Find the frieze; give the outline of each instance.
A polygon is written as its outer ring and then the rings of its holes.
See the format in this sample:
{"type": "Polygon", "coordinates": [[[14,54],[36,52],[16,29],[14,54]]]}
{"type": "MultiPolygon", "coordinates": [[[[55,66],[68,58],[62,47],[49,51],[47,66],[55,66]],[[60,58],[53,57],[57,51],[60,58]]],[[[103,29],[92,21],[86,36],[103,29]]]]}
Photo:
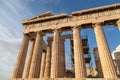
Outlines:
{"type": "Polygon", "coordinates": [[[111,16],[116,14],[120,14],[120,9],[113,9],[115,10],[110,10],[98,12],[86,14],[77,16],[71,16],[66,18],[54,20],[41,22],[37,23],[32,23],[27,25],[27,27],[26,25],[24,29],[26,30],[26,28],[28,32],[28,30],[31,31],[33,29],[37,29],[39,26],[39,29],[49,29],[47,28],[53,25],[58,25],[70,22],[74,22],[82,20],[93,19],[93,18],[98,19],[96,18],[107,16],[111,16]]]}
{"type": "MultiPolygon", "coordinates": [[[[76,21],[89,19],[92,18],[98,18],[99,17],[112,15],[116,14],[120,14],[120,9],[116,9],[118,10],[109,10],[111,11],[107,10],[109,11],[104,11],[90,14],[87,14],[79,16],[75,16],[68,18],[61,19],[49,21],[46,21],[42,23],[39,23],[39,27],[42,26],[56,25],[58,24],[70,22],[72,21],[72,22],[76,21]]],[[[36,25],[36,27],[37,27],[37,26],[36,25]]]]}

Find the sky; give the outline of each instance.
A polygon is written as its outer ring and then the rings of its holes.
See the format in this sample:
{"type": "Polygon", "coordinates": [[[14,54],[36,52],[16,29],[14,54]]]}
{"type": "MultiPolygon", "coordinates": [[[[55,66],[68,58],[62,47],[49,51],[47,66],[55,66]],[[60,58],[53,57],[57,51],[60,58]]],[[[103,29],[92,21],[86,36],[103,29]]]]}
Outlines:
{"type": "MultiPolygon", "coordinates": [[[[91,8],[103,6],[118,3],[120,3],[120,0],[0,0],[0,80],[5,80],[9,78],[10,78],[11,75],[15,64],[16,59],[20,45],[23,35],[23,28],[22,23],[21,25],[22,20],[36,16],[47,11],[51,11],[53,14],[57,14],[66,13],[71,16],[71,12],[76,11],[78,11],[91,8]]],[[[112,26],[107,26],[103,27],[104,32],[110,48],[111,53],[120,43],[120,31],[119,31],[117,26],[114,26],[110,25],[112,26]]],[[[97,46],[95,37],[94,32],[92,29],[85,29],[81,31],[81,35],[84,36],[88,36],[88,39],[90,50],[92,56],[93,48],[97,46]]],[[[70,59],[70,43],[68,38],[65,42],[65,51],[67,63],[65,64],[69,65],[71,63],[67,61],[71,60],[70,59]]]]}

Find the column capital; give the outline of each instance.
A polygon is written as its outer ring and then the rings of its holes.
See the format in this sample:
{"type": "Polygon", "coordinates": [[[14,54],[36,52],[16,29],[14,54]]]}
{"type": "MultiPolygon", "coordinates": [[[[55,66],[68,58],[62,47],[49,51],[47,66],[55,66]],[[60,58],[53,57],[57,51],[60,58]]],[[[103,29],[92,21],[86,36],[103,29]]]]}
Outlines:
{"type": "Polygon", "coordinates": [[[61,29],[53,29],[53,32],[57,32],[61,33],[62,32],[61,29]]]}
{"type": "Polygon", "coordinates": [[[30,36],[30,34],[28,33],[23,33],[24,36],[30,36]]]}
{"type": "Polygon", "coordinates": [[[116,23],[117,25],[120,24],[120,18],[116,23]]]}
{"type": "Polygon", "coordinates": [[[53,41],[53,37],[48,37],[47,42],[52,42],[53,41]]]}
{"type": "Polygon", "coordinates": [[[35,34],[33,35],[34,34],[30,34],[30,41],[35,41],[35,34]]]}
{"type": "Polygon", "coordinates": [[[37,31],[36,34],[41,34],[39,35],[44,36],[45,34],[45,33],[41,31],[37,31]]]}
{"type": "Polygon", "coordinates": [[[38,34],[42,34],[42,31],[37,31],[36,33],[38,34]]]}
{"type": "Polygon", "coordinates": [[[65,40],[66,39],[62,39],[61,37],[61,41],[64,42],[65,40]]]}
{"type": "Polygon", "coordinates": [[[43,53],[47,54],[46,53],[46,50],[44,49],[43,48],[43,53]]]}
{"type": "Polygon", "coordinates": [[[30,40],[35,40],[36,36],[35,38],[36,34],[35,32],[29,32],[30,40]]]}
{"type": "Polygon", "coordinates": [[[76,25],[72,26],[71,27],[73,32],[74,29],[78,29],[81,30],[83,28],[81,26],[76,25]]]}
{"type": "Polygon", "coordinates": [[[97,23],[93,23],[92,27],[95,28],[97,26],[103,26],[103,22],[99,22],[97,23]]]}
{"type": "Polygon", "coordinates": [[[50,46],[52,45],[53,37],[48,37],[47,42],[49,47],[50,46]]]}
{"type": "Polygon", "coordinates": [[[35,40],[36,39],[32,38],[31,37],[30,42],[35,41],[35,40]]]}
{"type": "Polygon", "coordinates": [[[116,23],[120,31],[120,18],[116,23]]]}

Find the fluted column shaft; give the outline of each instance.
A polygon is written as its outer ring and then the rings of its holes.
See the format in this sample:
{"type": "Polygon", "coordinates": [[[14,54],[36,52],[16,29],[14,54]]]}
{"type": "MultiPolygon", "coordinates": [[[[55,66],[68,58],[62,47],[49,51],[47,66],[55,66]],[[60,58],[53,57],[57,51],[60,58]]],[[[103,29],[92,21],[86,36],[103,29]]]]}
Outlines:
{"type": "Polygon", "coordinates": [[[45,68],[44,77],[46,78],[50,78],[50,74],[51,64],[51,52],[52,44],[52,40],[48,40],[47,52],[46,57],[45,68]]]}
{"type": "Polygon", "coordinates": [[[25,71],[24,78],[28,78],[30,70],[31,63],[32,59],[33,53],[34,48],[35,40],[31,40],[31,45],[30,52],[28,56],[28,61],[27,59],[26,67],[25,71]]]}
{"type": "Polygon", "coordinates": [[[58,78],[64,78],[65,76],[65,57],[64,44],[64,39],[61,39],[60,42],[60,47],[59,51],[60,49],[59,53],[60,51],[59,55],[58,66],[59,64],[58,72],[59,76],[58,74],[58,78]]]}
{"type": "Polygon", "coordinates": [[[43,52],[42,55],[42,60],[41,65],[40,78],[43,78],[44,77],[45,65],[46,52],[43,52]]]}
{"type": "Polygon", "coordinates": [[[29,78],[39,78],[40,72],[41,63],[42,51],[43,50],[42,47],[42,33],[41,32],[37,32],[35,44],[33,54],[31,65],[30,69],[29,78]]]}
{"type": "Polygon", "coordinates": [[[84,57],[83,49],[81,36],[80,35],[79,28],[75,27],[73,29],[73,37],[74,49],[74,53],[75,67],[75,78],[85,78],[86,76],[85,62],[84,57]]]}
{"type": "Polygon", "coordinates": [[[54,41],[53,45],[52,58],[51,71],[51,78],[57,78],[59,76],[58,71],[59,66],[58,65],[58,57],[59,51],[60,45],[59,47],[60,38],[60,34],[59,30],[54,30],[54,34],[53,43],[54,41]]]}
{"type": "Polygon", "coordinates": [[[103,73],[101,65],[101,63],[99,55],[98,48],[94,48],[94,53],[96,65],[96,68],[98,72],[98,76],[99,78],[103,78],[103,73]]]}
{"type": "Polygon", "coordinates": [[[116,78],[117,77],[114,64],[112,58],[109,47],[108,46],[104,33],[102,29],[101,23],[98,23],[93,26],[94,28],[96,39],[96,40],[98,47],[99,54],[101,62],[101,64],[103,72],[104,78],[116,78]]]}
{"type": "Polygon", "coordinates": [[[22,45],[21,43],[20,49],[18,55],[17,60],[13,73],[12,78],[22,78],[24,67],[26,56],[29,42],[29,36],[25,34],[23,40],[22,41],[22,45]]]}

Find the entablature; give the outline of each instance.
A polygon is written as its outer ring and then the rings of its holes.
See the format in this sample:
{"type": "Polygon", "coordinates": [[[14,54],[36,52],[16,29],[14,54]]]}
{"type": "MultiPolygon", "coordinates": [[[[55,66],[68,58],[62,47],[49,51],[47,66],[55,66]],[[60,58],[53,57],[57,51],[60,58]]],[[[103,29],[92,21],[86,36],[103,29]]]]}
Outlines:
{"type": "Polygon", "coordinates": [[[81,27],[82,28],[92,28],[92,24],[100,22],[103,22],[103,25],[116,25],[116,21],[120,19],[120,4],[115,4],[111,5],[97,8],[87,9],[89,10],[84,10],[76,12],[73,12],[71,16],[69,16],[66,14],[55,15],[51,16],[53,15],[50,16],[39,18],[23,21],[22,23],[24,26],[24,33],[34,32],[38,31],[49,32],[49,33],[53,31],[51,30],[57,29],[70,30],[71,28],[71,26],[75,26],[76,25],[81,27]]]}

